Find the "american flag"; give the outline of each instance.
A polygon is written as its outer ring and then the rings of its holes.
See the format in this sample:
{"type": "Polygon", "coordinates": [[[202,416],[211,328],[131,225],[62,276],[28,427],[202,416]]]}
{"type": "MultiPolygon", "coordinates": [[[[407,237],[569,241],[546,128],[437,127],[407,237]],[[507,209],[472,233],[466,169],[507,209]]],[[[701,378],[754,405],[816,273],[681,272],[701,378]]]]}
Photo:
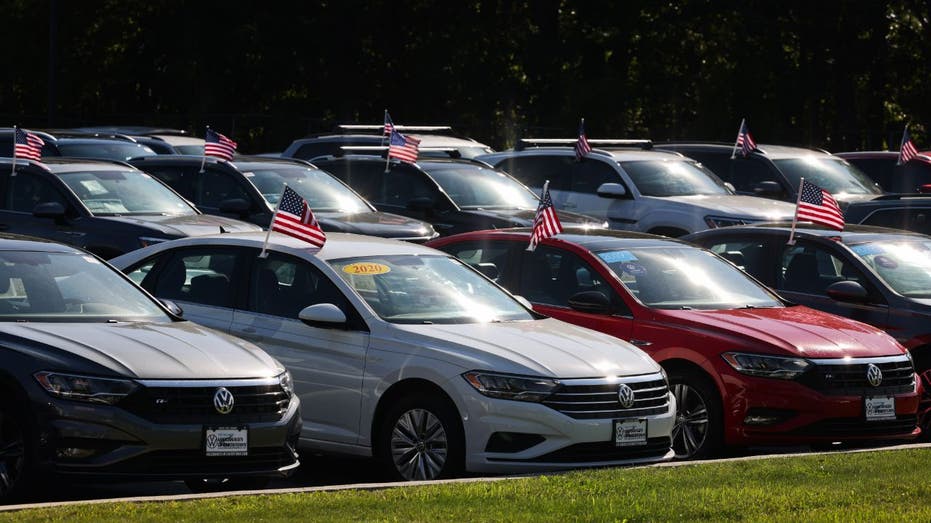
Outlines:
{"type": "Polygon", "coordinates": [[[222,134],[216,132],[207,127],[205,137],[205,156],[209,156],[221,158],[229,161],[232,159],[237,147],[237,143],[222,134]]]}
{"type": "Polygon", "coordinates": [[[753,151],[757,149],[757,146],[752,136],[749,131],[749,129],[744,120],[742,120],[737,138],[736,145],[740,148],[742,156],[746,157],[753,151]]]}
{"type": "Polygon", "coordinates": [[[404,162],[411,163],[415,163],[418,157],[420,140],[413,137],[404,135],[394,129],[390,135],[388,158],[396,158],[404,162]]]}
{"type": "Polygon", "coordinates": [[[320,227],[313,213],[304,199],[295,191],[286,185],[271,224],[272,230],[303,240],[317,247],[323,247],[327,237],[320,227]]]}
{"type": "Polygon", "coordinates": [[[587,139],[584,129],[584,117],[580,123],[578,135],[578,138],[575,144],[575,152],[577,160],[580,160],[589,153],[592,149],[587,139]]]}
{"type": "Polygon", "coordinates": [[[14,126],[14,158],[19,158],[37,161],[41,161],[41,153],[42,147],[45,143],[41,138],[33,133],[29,132],[14,126]]]}
{"type": "Polygon", "coordinates": [[[829,192],[812,183],[803,180],[795,218],[800,221],[805,220],[822,224],[837,230],[844,230],[844,220],[843,215],[836,201],[829,192]]]}
{"type": "Polygon", "coordinates": [[[549,180],[544,185],[539,205],[534,218],[528,251],[533,251],[539,242],[546,238],[554,236],[563,230],[548,189],[549,180]]]}
{"type": "Polygon", "coordinates": [[[918,155],[918,151],[910,136],[907,126],[906,127],[903,134],[897,165],[901,165],[906,163],[918,155]]]}
{"type": "Polygon", "coordinates": [[[389,136],[393,133],[395,129],[393,123],[387,110],[385,110],[384,117],[384,135],[389,136]]]}

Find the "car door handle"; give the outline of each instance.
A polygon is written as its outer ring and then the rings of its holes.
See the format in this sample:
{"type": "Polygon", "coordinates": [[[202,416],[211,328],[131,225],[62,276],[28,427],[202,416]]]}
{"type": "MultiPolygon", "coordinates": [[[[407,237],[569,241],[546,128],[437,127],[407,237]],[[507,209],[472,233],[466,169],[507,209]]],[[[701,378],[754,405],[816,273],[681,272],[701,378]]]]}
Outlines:
{"type": "Polygon", "coordinates": [[[652,344],[653,343],[645,340],[634,339],[630,339],[629,342],[634,345],[637,346],[648,346],[652,344]]]}

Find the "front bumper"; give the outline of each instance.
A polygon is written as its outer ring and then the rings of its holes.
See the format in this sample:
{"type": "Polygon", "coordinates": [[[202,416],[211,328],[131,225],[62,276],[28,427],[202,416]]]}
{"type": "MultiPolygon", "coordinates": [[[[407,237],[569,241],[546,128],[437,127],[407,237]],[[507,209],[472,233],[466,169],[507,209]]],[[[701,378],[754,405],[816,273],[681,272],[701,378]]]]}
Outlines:
{"type": "Polygon", "coordinates": [[[623,418],[619,416],[601,419],[576,419],[543,404],[496,399],[482,396],[463,380],[454,380],[461,406],[466,440],[466,469],[472,472],[489,473],[521,473],[589,467],[640,464],[670,460],[674,457],[670,437],[675,418],[675,399],[667,392],[669,404],[664,413],[635,417],[647,420],[647,441],[645,445],[619,447],[614,445],[614,420],[623,418]],[[519,440],[525,440],[525,445],[518,444],[517,449],[501,452],[501,446],[492,442],[501,441],[501,435],[512,435],[519,440]]]}
{"type": "Polygon", "coordinates": [[[277,420],[254,423],[231,417],[227,426],[248,426],[248,456],[207,456],[205,450],[205,426],[218,426],[215,422],[204,424],[184,423],[180,424],[152,422],[116,406],[99,405],[54,399],[46,401],[39,415],[40,436],[39,449],[43,467],[55,475],[89,477],[101,480],[118,479],[130,477],[134,480],[153,480],[245,476],[285,477],[300,465],[296,450],[301,427],[300,402],[297,396],[292,396],[283,415],[277,420]]]}

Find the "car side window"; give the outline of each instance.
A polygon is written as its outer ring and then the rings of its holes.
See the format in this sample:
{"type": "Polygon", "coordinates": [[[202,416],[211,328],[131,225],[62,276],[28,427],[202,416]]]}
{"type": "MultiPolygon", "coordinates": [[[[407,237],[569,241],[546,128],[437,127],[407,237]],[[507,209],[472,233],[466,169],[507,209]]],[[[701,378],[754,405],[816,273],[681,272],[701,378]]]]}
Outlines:
{"type": "Polygon", "coordinates": [[[896,208],[876,211],[860,223],[868,225],[901,229],[922,233],[927,235],[931,233],[931,208],[896,208]]]}
{"type": "Polygon", "coordinates": [[[272,253],[267,257],[259,260],[254,264],[249,288],[248,309],[255,312],[293,319],[297,319],[300,311],[308,306],[324,303],[335,304],[349,317],[352,309],[349,302],[335,284],[318,269],[306,261],[280,254],[272,253]]]}
{"type": "Polygon", "coordinates": [[[747,193],[753,193],[756,185],[764,181],[774,181],[781,184],[778,174],[770,167],[766,161],[758,158],[742,158],[738,156],[731,161],[731,166],[726,176],[721,177],[732,184],[738,192],[747,193]]]}
{"type": "Polygon", "coordinates": [[[217,208],[221,202],[231,199],[243,199],[247,201],[251,201],[250,197],[241,183],[231,174],[215,169],[208,168],[204,173],[200,173],[198,178],[199,184],[198,196],[196,199],[198,205],[217,208]]]}
{"type": "Polygon", "coordinates": [[[589,158],[577,163],[572,164],[571,175],[564,183],[562,189],[565,190],[583,194],[596,194],[598,187],[605,183],[618,183],[624,185],[627,190],[627,198],[631,197],[629,189],[623,182],[620,176],[613,166],[606,162],[595,159],[589,158]]]}
{"type": "Polygon", "coordinates": [[[194,249],[184,249],[171,254],[158,269],[157,279],[154,283],[154,294],[159,298],[191,302],[204,305],[233,308],[235,304],[236,275],[240,257],[237,250],[231,249],[216,250],[194,249]]]}
{"type": "Polygon", "coordinates": [[[421,173],[402,166],[394,166],[388,173],[384,173],[382,177],[382,188],[380,197],[377,201],[384,204],[400,207],[406,207],[410,201],[419,198],[428,198],[435,203],[440,203],[438,190],[432,181],[421,173]]]}
{"type": "Polygon", "coordinates": [[[145,280],[154,274],[153,269],[160,257],[153,257],[139,265],[136,266],[129,269],[126,274],[132,281],[146,289],[151,291],[149,283],[145,280]]]}
{"type": "Polygon", "coordinates": [[[536,189],[542,188],[545,181],[549,179],[551,190],[563,190],[564,179],[568,179],[572,167],[575,162],[574,157],[557,155],[530,155],[509,158],[498,164],[497,167],[507,172],[527,186],[536,189]]]}
{"type": "Polygon", "coordinates": [[[709,245],[709,250],[729,261],[742,270],[768,285],[772,283],[772,264],[767,257],[767,246],[763,240],[732,240],[709,245]]]}
{"type": "Polygon", "coordinates": [[[866,281],[860,271],[822,247],[808,242],[799,241],[796,245],[786,247],[782,253],[781,262],[781,273],[776,285],[778,289],[787,291],[827,296],[826,288],[833,283],[840,281],[851,280],[866,286],[866,281]]]}
{"type": "Polygon", "coordinates": [[[183,197],[197,204],[194,186],[194,181],[198,174],[199,169],[180,166],[159,166],[151,167],[143,164],[138,166],[164,183],[180,194],[183,197]]]}
{"type": "Polygon", "coordinates": [[[730,155],[710,152],[685,152],[686,156],[690,157],[697,161],[710,170],[719,177],[729,182],[729,172],[731,160],[730,155]]]}
{"type": "Polygon", "coordinates": [[[520,294],[533,303],[569,308],[569,298],[578,292],[597,291],[604,293],[615,307],[624,307],[622,311],[614,310],[618,314],[630,314],[618,295],[594,268],[574,253],[546,246],[540,246],[532,252],[523,251],[523,260],[520,278],[520,294]]]}
{"type": "Polygon", "coordinates": [[[347,184],[366,199],[374,203],[380,203],[381,188],[382,182],[381,178],[384,173],[384,164],[376,165],[364,162],[354,162],[338,160],[318,164],[323,169],[347,184]]]}
{"type": "MultiPolygon", "coordinates": [[[[513,255],[518,248],[513,242],[484,242],[478,241],[459,243],[442,247],[441,249],[465,262],[499,284],[507,287],[515,275],[516,264],[519,260],[513,255]]],[[[522,243],[520,248],[526,247],[522,243]]]]}
{"type": "Polygon", "coordinates": [[[32,213],[37,203],[56,202],[67,208],[67,201],[58,189],[49,181],[36,174],[25,172],[19,172],[14,176],[9,177],[9,188],[6,196],[4,208],[12,211],[32,213]]]}

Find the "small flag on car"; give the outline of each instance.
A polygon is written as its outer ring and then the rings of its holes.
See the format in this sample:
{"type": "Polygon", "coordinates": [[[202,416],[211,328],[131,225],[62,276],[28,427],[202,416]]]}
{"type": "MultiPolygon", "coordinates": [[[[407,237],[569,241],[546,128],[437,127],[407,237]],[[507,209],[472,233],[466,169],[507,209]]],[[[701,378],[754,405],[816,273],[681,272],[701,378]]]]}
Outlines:
{"type": "Polygon", "coordinates": [[[237,147],[237,143],[220,133],[214,131],[207,126],[205,137],[205,156],[217,157],[228,161],[232,159],[237,147]]]}
{"type": "Polygon", "coordinates": [[[390,135],[388,158],[396,158],[402,162],[411,163],[415,163],[418,157],[420,140],[411,136],[404,135],[397,130],[393,130],[390,135]]]}
{"type": "Polygon", "coordinates": [[[544,185],[539,205],[534,218],[528,251],[534,251],[538,243],[545,239],[560,233],[563,229],[558,217],[548,188],[549,180],[547,180],[544,185]]]}
{"type": "Polygon", "coordinates": [[[732,153],[732,160],[735,156],[736,150],[739,148],[743,157],[749,156],[751,152],[757,149],[757,146],[744,119],[742,119],[734,149],[732,153]]]}
{"type": "Polygon", "coordinates": [[[903,133],[897,165],[902,165],[906,163],[917,156],[918,156],[918,150],[911,138],[907,124],[903,133]]]}
{"type": "Polygon", "coordinates": [[[794,245],[794,234],[797,221],[808,221],[824,225],[842,232],[844,228],[844,218],[837,202],[830,193],[817,185],[802,178],[800,184],[797,206],[788,243],[794,245]]]}
{"type": "Polygon", "coordinates": [[[576,157],[579,161],[589,153],[592,149],[587,139],[584,128],[584,118],[581,118],[578,134],[578,138],[575,144],[575,151],[576,157]]]}
{"type": "Polygon", "coordinates": [[[395,129],[393,123],[387,110],[385,110],[384,115],[384,136],[390,136],[395,129]]]}
{"type": "Polygon", "coordinates": [[[306,200],[285,184],[282,195],[279,201],[271,222],[260,257],[265,257],[270,231],[276,231],[304,241],[316,247],[322,248],[326,241],[326,236],[316,219],[306,200]]]}
{"type": "Polygon", "coordinates": [[[41,156],[42,146],[46,144],[40,137],[35,134],[18,127],[14,127],[14,158],[24,159],[37,161],[41,161],[41,156]]]}

